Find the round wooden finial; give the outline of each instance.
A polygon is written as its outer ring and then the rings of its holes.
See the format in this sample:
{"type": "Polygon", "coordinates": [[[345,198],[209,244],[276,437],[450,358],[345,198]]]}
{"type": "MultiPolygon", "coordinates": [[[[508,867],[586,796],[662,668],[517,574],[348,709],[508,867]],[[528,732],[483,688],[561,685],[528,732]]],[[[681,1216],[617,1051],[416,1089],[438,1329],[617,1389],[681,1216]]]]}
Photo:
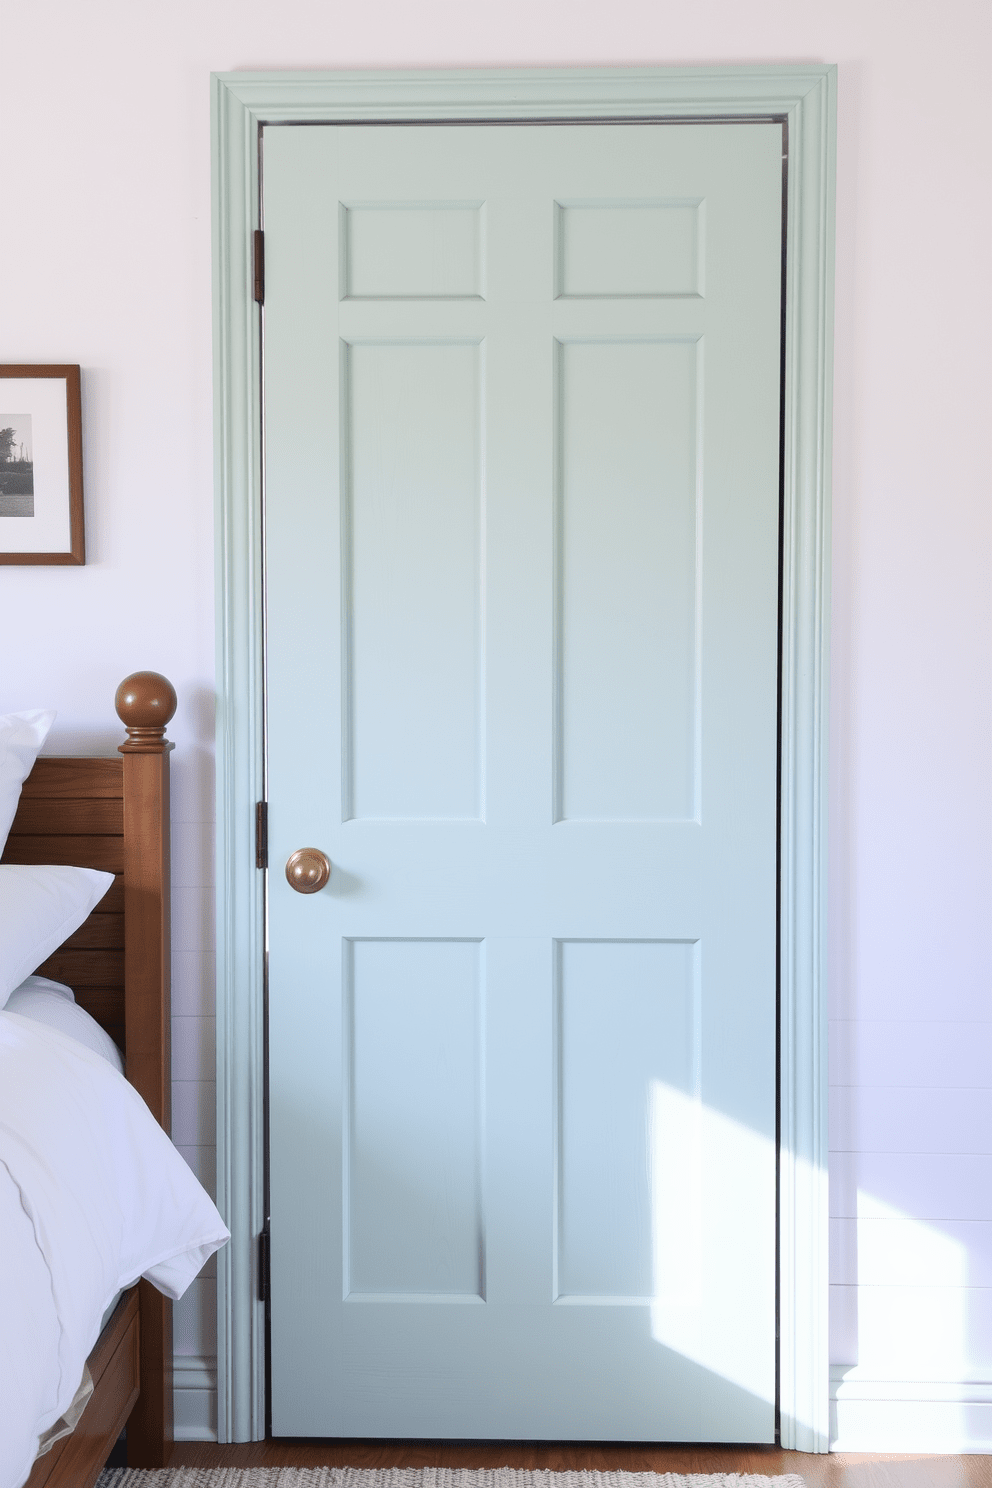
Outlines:
{"type": "Polygon", "coordinates": [[[153,671],[141,671],[132,674],[123,680],[116,692],[115,705],[119,717],[126,727],[128,738],[119,750],[161,749],[168,746],[165,740],[165,728],[176,712],[177,698],[175,690],[167,678],[153,671]]]}

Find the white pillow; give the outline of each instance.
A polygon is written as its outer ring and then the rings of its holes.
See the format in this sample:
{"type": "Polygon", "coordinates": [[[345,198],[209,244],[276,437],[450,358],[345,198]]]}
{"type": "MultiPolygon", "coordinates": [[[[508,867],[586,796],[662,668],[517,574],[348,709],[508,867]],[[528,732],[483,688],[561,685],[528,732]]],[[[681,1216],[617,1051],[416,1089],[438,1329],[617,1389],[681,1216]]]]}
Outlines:
{"type": "Polygon", "coordinates": [[[120,1073],[124,1074],[124,1061],[118,1048],[110,1036],[85,1009],[77,1005],[70,988],[42,977],[31,976],[11,992],[6,1002],[6,1011],[15,1013],[51,1027],[75,1039],[105,1059],[120,1073]]]}
{"type": "Polygon", "coordinates": [[[34,710],[0,716],[0,853],[5,843],[18,806],[22,783],[33,767],[35,759],[51,727],[56,715],[53,710],[34,710]]]}
{"type": "Polygon", "coordinates": [[[4,1006],[11,991],[18,986],[82,924],[113,883],[113,874],[79,867],[0,864],[0,1009],[4,1006]]]}

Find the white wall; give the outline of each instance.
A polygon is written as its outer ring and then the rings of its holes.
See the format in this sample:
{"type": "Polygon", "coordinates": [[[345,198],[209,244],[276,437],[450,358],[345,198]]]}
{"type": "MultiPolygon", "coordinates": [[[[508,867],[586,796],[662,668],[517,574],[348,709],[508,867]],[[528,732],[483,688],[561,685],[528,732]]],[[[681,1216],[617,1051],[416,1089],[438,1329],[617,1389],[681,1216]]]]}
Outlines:
{"type": "MultiPolygon", "coordinates": [[[[82,363],[88,563],[84,569],[0,569],[0,708],[56,703],[55,751],[100,750],[118,741],[112,693],[123,674],[146,665],[167,672],[178,688],[175,812],[176,1128],[179,1142],[204,1172],[212,1166],[211,746],[213,667],[210,284],[209,71],[239,68],[826,60],[840,63],[835,434],[831,884],[834,1361],[857,1369],[837,1385],[840,1446],[991,1448],[992,1344],[992,1061],[990,1057],[990,763],[992,399],[988,69],[992,16],[987,0],[752,0],[505,0],[501,7],[458,0],[374,0],[362,5],[299,0],[177,0],[155,7],[128,0],[6,0],[0,47],[0,361],[82,363]]],[[[179,1418],[189,1433],[208,1428],[213,1296],[209,1277],[178,1310],[179,1418]]]]}

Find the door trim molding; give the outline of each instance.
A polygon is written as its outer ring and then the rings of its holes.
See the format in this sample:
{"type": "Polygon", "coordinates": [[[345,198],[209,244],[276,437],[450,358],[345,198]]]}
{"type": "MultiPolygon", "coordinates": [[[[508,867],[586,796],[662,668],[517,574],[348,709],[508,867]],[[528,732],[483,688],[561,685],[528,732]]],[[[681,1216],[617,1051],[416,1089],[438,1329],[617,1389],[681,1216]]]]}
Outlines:
{"type": "Polygon", "coordinates": [[[781,928],[780,1391],[782,1447],[827,1451],[829,1408],[827,1324],[826,813],[836,67],[803,66],[388,72],[291,72],[214,74],[212,84],[213,262],[217,614],[217,1199],[233,1237],[218,1256],[218,1440],[259,1440],[265,1432],[264,1306],[258,1301],[257,1238],[262,1226],[264,906],[262,875],[255,868],[254,803],[264,797],[261,527],[261,342],[250,255],[252,232],[259,224],[259,126],[290,122],[784,117],[789,131],[784,429],[781,796],[781,928]]]}

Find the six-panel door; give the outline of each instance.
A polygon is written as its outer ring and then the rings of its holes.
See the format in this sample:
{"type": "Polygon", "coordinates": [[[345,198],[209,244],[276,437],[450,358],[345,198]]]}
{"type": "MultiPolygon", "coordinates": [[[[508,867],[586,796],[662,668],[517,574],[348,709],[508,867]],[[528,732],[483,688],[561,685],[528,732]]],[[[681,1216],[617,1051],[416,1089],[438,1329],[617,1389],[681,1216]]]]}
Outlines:
{"type": "Polygon", "coordinates": [[[781,129],[758,124],[268,127],[264,137],[267,682],[271,869],[269,986],[272,1416],[276,1436],[772,1440],[774,1425],[776,751],[781,129]],[[329,886],[311,897],[293,893],[281,870],[290,852],[312,844],[334,862],[329,886]]]}

